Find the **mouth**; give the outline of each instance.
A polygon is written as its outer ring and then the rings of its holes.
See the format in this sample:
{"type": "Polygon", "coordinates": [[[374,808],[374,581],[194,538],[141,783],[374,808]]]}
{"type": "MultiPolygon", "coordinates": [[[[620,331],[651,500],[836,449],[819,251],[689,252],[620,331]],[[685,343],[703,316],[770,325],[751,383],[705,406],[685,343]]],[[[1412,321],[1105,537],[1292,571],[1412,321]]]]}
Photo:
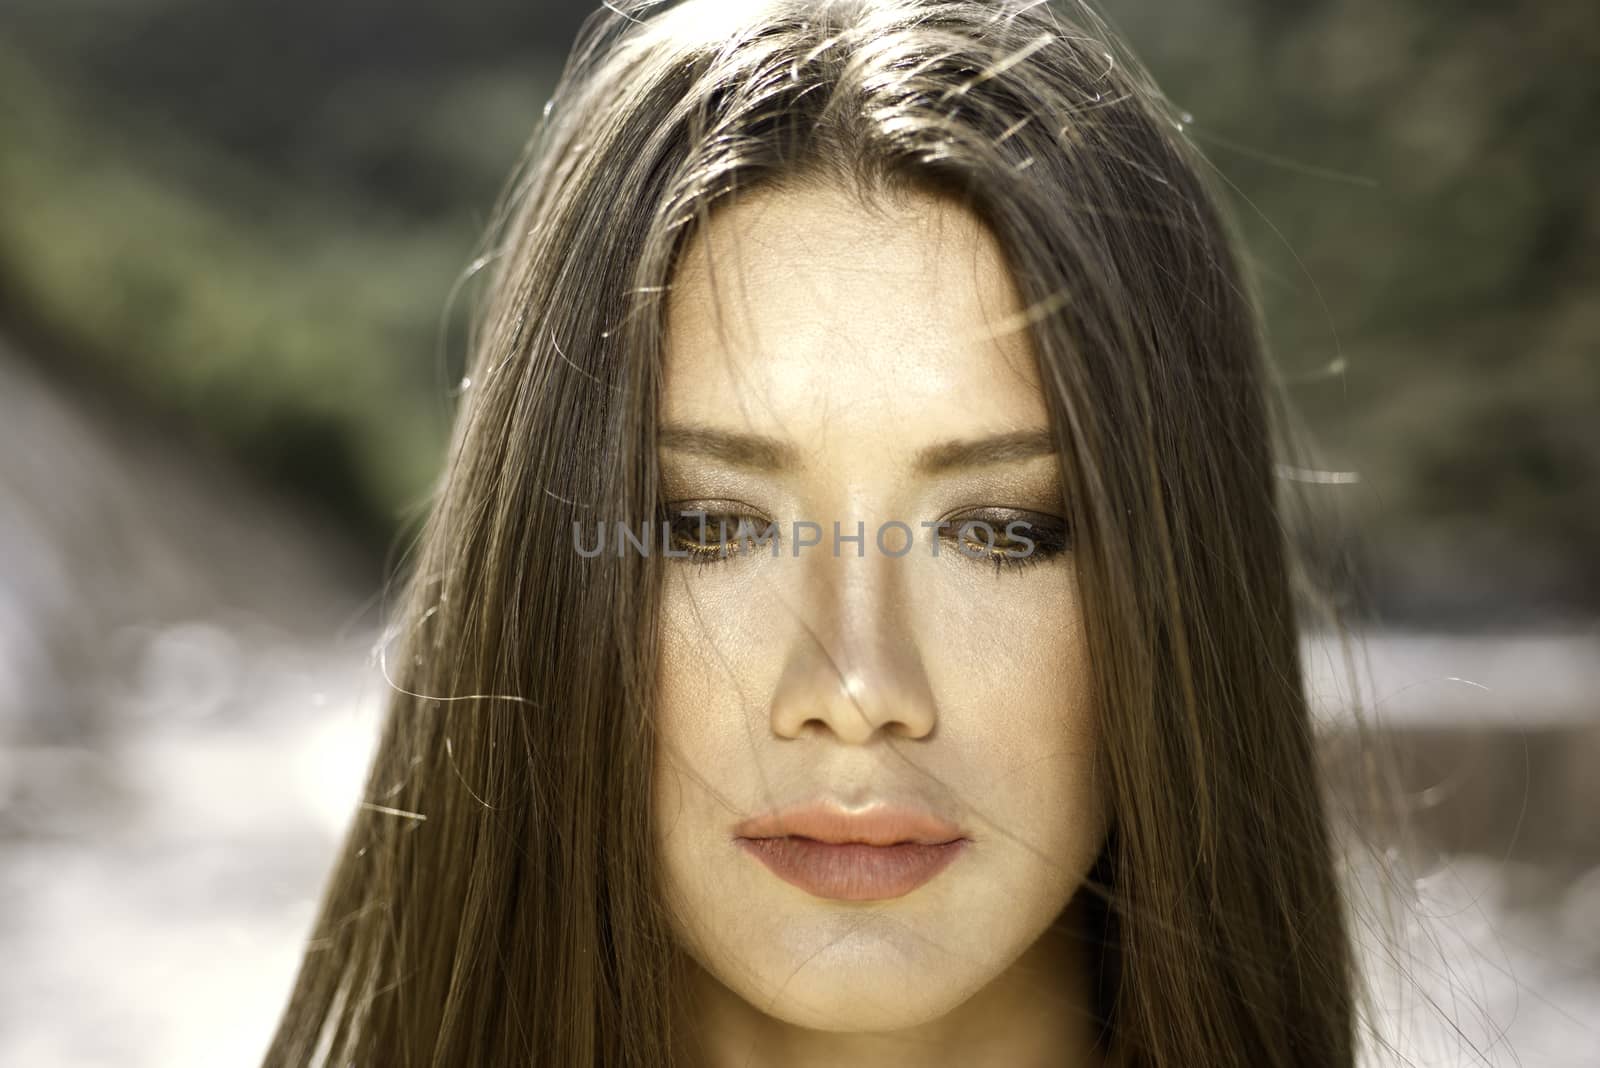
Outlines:
{"type": "Polygon", "coordinates": [[[845,901],[885,900],[903,896],[932,880],[955,860],[971,841],[956,826],[922,810],[881,806],[853,812],[831,805],[815,805],[776,812],[741,823],[735,830],[735,843],[784,881],[820,898],[845,901]]]}

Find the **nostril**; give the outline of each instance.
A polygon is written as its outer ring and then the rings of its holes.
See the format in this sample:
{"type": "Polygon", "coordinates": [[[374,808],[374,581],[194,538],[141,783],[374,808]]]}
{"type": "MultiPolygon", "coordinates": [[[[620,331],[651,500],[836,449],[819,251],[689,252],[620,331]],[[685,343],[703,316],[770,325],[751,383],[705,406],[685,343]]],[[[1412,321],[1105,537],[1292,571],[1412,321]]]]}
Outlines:
{"type": "Polygon", "coordinates": [[[819,729],[843,744],[866,745],[881,735],[906,740],[925,737],[933,731],[936,715],[930,687],[913,644],[903,639],[887,641],[882,627],[852,631],[837,621],[829,641],[823,642],[823,632],[812,628],[796,645],[785,664],[772,697],[771,727],[779,737],[798,738],[815,735],[819,729]]]}

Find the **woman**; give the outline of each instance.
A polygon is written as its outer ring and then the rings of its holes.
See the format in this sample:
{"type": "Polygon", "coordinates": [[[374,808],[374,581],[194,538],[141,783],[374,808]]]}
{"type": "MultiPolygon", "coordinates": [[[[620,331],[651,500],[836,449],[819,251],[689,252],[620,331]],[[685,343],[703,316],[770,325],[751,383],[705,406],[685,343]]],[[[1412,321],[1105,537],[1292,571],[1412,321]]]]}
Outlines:
{"type": "Polygon", "coordinates": [[[413,563],[381,746],[267,1065],[1339,1065],[1354,1062],[1352,968],[1302,683],[1256,310],[1182,124],[1098,22],[1073,25],[1043,3],[964,0],[693,0],[612,7],[587,23],[505,212],[449,466],[413,563]]]}

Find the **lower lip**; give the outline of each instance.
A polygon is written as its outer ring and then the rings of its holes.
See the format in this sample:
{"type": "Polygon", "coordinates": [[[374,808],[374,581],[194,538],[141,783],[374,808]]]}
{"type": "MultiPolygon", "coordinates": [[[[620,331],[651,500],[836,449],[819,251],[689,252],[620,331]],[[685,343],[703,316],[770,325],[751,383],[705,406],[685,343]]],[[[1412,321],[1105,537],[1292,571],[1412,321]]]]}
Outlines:
{"type": "Polygon", "coordinates": [[[777,877],[818,897],[849,901],[865,901],[895,898],[906,894],[932,880],[957,857],[968,841],[962,838],[943,844],[902,843],[893,845],[874,845],[863,843],[832,843],[794,836],[738,839],[739,845],[767,866],[777,877]]]}

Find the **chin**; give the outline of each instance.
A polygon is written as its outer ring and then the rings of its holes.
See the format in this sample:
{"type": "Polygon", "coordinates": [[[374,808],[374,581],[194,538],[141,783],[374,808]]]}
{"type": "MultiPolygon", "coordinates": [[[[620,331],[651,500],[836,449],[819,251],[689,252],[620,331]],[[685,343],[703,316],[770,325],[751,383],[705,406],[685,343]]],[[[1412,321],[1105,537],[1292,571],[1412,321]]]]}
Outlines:
{"type": "Polygon", "coordinates": [[[965,1001],[971,992],[963,985],[951,982],[958,977],[931,971],[914,977],[897,970],[807,966],[786,984],[780,975],[762,989],[735,992],[768,1016],[800,1028],[841,1033],[890,1032],[917,1027],[947,1015],[965,1001]]]}
{"type": "Polygon", "coordinates": [[[1009,956],[988,957],[975,947],[987,941],[989,950],[1008,941],[999,931],[991,939],[974,938],[970,923],[960,945],[951,937],[955,929],[950,923],[929,923],[930,916],[912,918],[884,908],[840,909],[827,905],[827,913],[812,922],[793,922],[739,944],[723,942],[698,955],[702,969],[724,988],[769,1017],[797,1027],[829,1032],[872,1032],[901,1030],[925,1024],[950,1013],[1004,970],[1009,956]]]}

